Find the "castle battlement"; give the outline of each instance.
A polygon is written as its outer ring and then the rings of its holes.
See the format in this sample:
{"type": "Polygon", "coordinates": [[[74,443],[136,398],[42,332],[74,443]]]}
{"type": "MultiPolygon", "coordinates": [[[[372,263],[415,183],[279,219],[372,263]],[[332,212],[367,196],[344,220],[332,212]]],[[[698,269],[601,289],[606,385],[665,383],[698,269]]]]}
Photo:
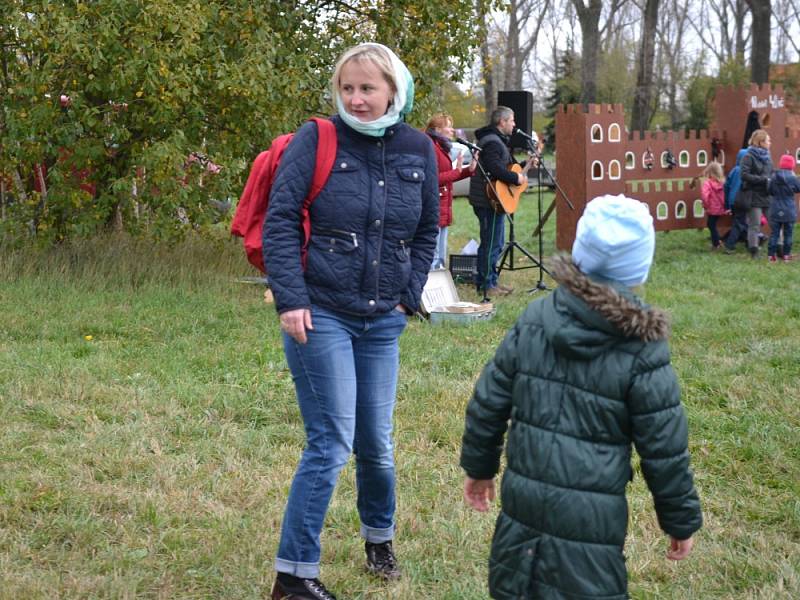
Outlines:
{"type": "Polygon", "coordinates": [[[774,163],[784,151],[793,154],[800,161],[800,130],[788,130],[783,85],[750,84],[739,86],[718,86],[714,102],[715,121],[706,129],[628,131],[625,127],[625,113],[623,105],[603,103],[561,105],[556,111],[556,138],[567,142],[558,144],[556,158],[561,190],[575,206],[576,211],[557,211],[557,247],[563,250],[571,247],[577,222],[587,201],[600,195],[626,193],[649,205],[657,229],[661,231],[705,227],[705,215],[698,188],[689,187],[688,182],[702,172],[712,160],[721,163],[726,172],[732,168],[750,122],[757,116],[759,126],[768,131],[773,140],[772,153],[774,163]]]}

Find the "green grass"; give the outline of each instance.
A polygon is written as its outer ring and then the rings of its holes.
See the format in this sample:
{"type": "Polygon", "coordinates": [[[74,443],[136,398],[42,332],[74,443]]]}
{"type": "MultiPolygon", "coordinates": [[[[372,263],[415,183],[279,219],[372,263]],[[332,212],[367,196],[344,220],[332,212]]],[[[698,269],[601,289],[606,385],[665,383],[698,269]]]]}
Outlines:
{"type": "MultiPolygon", "coordinates": [[[[172,250],[123,239],[101,239],[45,252],[3,250],[0,266],[0,599],[101,598],[263,598],[274,578],[271,566],[288,487],[304,438],[273,309],[262,302],[260,287],[234,281],[249,274],[238,241],[188,242],[172,250]]],[[[627,552],[633,598],[798,598],[800,589],[800,263],[774,265],[709,252],[706,231],[658,233],[656,258],[645,298],[673,315],[672,352],[689,416],[693,466],[707,521],[689,560],[675,565],[664,558],[666,547],[641,476],[630,487],[631,520],[627,552]]],[[[539,272],[531,268],[502,274],[519,291],[499,302],[495,320],[463,327],[412,322],[401,340],[402,363],[396,423],[398,478],[398,551],[406,576],[387,587],[364,574],[352,465],[345,470],[331,507],[323,536],[323,579],[343,599],[424,598],[456,600],[485,598],[486,561],[494,517],[468,511],[461,500],[462,475],[457,463],[464,407],[479,370],[527,302],[539,272]]],[[[449,246],[454,254],[478,230],[466,200],[457,199],[449,246]]],[[[535,196],[526,196],[517,215],[517,240],[534,253],[535,196]]],[[[545,230],[545,254],[553,252],[554,219],[545,230]]],[[[470,286],[458,286],[463,300],[477,299],[470,286]]]]}

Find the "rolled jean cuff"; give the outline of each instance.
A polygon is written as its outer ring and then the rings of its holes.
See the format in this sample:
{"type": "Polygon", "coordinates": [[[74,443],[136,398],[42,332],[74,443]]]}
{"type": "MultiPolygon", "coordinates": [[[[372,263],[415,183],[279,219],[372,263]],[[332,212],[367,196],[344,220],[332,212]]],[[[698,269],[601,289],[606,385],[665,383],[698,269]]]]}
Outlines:
{"type": "Polygon", "coordinates": [[[394,523],[391,527],[383,529],[372,528],[362,524],[361,527],[361,535],[367,542],[375,544],[393,540],[395,531],[394,523]]]}
{"type": "Polygon", "coordinates": [[[320,573],[320,568],[319,563],[305,563],[288,561],[280,558],[276,558],[275,563],[275,569],[277,572],[286,573],[302,579],[311,579],[318,578],[320,573]]]}

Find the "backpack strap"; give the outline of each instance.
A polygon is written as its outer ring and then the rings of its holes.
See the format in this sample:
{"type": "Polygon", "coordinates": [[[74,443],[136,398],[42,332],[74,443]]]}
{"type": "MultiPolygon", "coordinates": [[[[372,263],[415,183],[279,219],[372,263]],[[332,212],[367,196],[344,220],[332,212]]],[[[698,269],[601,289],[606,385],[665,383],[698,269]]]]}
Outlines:
{"type": "Polygon", "coordinates": [[[335,125],[328,119],[313,117],[309,120],[316,123],[318,132],[318,140],[316,154],[315,168],[309,193],[303,203],[301,214],[301,222],[304,236],[301,251],[302,264],[304,269],[311,234],[310,207],[327,182],[333,167],[337,150],[337,139],[335,125]]]}

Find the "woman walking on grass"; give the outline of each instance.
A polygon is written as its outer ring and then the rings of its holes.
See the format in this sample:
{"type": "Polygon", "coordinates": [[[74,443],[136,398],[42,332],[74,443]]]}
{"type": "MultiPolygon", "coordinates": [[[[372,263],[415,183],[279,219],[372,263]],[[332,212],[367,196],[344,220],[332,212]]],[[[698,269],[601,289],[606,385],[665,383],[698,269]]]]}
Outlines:
{"type": "Polygon", "coordinates": [[[748,225],[747,236],[748,249],[752,258],[757,258],[759,250],[759,237],[762,214],[768,211],[770,204],[770,197],[768,189],[768,183],[773,171],[773,166],[769,151],[771,144],[771,139],[767,132],[761,128],[751,134],[747,154],[741,159],[740,174],[742,183],[739,196],[742,201],[738,204],[747,210],[747,221],[748,225]]]}
{"type": "Polygon", "coordinates": [[[369,572],[389,580],[400,575],[392,544],[395,531],[395,476],[392,429],[399,361],[398,339],[406,325],[406,315],[415,313],[433,256],[437,230],[439,205],[436,160],[430,139],[403,122],[413,103],[414,85],[408,69],[390,49],[378,44],[363,44],[346,51],[338,61],[332,80],[332,93],[338,114],[331,118],[337,133],[337,154],[329,180],[310,208],[311,235],[305,270],[301,262],[300,208],[309,190],[315,162],[317,131],[315,123],[302,125],[287,148],[275,178],[264,229],[264,257],[283,332],[284,351],[291,371],[306,432],[306,445],[292,483],[282,525],[272,599],[336,600],[320,581],[320,532],[338,476],[352,453],[356,458],[357,503],[369,572]]]}

